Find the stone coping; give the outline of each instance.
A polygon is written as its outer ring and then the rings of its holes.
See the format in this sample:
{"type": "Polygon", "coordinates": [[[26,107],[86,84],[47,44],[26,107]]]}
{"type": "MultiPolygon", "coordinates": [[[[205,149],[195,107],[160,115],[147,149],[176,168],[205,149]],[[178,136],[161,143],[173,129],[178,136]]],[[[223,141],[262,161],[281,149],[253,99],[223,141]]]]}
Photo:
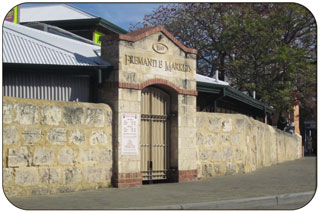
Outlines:
{"type": "Polygon", "coordinates": [[[99,40],[103,41],[122,40],[134,42],[138,41],[146,37],[156,33],[158,32],[162,32],[164,34],[173,42],[186,53],[197,54],[199,52],[195,49],[189,48],[185,46],[179,41],[168,31],[162,26],[154,26],[156,27],[151,27],[139,29],[131,32],[127,34],[119,34],[102,36],[99,40]]]}

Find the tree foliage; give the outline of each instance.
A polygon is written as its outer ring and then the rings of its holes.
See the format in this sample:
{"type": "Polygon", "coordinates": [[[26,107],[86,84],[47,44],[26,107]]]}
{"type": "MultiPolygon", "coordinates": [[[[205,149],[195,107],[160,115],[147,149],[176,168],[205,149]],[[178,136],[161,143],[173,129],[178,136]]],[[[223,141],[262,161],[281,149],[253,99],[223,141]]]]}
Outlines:
{"type": "Polygon", "coordinates": [[[260,3],[256,4],[194,3],[187,3],[183,4],[170,4],[162,5],[151,13],[145,16],[143,22],[132,25],[130,30],[152,26],[162,25],[172,33],[179,40],[187,46],[198,50],[198,56],[197,73],[212,77],[218,69],[223,81],[225,75],[233,86],[242,91],[246,91],[250,94],[255,90],[260,100],[273,106],[279,111],[286,111],[290,110],[294,101],[298,101],[301,105],[306,105],[316,97],[316,24],[313,15],[305,8],[297,4],[268,4],[260,3]]]}

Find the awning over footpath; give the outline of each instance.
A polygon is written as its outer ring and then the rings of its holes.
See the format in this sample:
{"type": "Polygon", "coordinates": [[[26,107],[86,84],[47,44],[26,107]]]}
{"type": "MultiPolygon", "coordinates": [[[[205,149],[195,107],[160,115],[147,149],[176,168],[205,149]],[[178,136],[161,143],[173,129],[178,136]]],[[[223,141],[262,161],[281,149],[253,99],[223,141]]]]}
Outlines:
{"type": "Polygon", "coordinates": [[[219,95],[223,98],[224,97],[228,97],[241,102],[247,105],[251,106],[264,112],[270,114],[272,114],[273,110],[273,108],[262,102],[251,97],[251,96],[247,95],[240,91],[230,86],[227,82],[208,77],[198,74],[196,74],[197,87],[197,91],[200,92],[209,93],[219,95]]]}

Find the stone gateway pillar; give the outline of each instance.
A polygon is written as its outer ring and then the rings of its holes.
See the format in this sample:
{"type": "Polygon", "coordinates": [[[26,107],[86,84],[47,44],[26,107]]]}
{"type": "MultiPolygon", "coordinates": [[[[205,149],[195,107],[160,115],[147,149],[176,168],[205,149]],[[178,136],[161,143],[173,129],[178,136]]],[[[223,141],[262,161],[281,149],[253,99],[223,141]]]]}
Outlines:
{"type": "Polygon", "coordinates": [[[164,28],[160,26],[137,30],[126,34],[107,35],[101,38],[102,44],[101,57],[113,65],[113,70],[103,82],[99,89],[99,100],[108,104],[113,108],[113,171],[112,182],[115,187],[131,187],[140,185],[144,182],[154,182],[159,181],[176,182],[197,180],[196,145],[196,82],[195,78],[196,70],[196,58],[197,50],[186,47],[164,28]]]}

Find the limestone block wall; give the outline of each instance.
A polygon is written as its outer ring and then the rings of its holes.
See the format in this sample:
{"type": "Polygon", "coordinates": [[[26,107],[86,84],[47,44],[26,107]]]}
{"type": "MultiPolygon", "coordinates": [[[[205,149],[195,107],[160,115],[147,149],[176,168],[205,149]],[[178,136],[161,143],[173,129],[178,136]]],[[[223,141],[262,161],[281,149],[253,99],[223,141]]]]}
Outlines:
{"type": "Polygon", "coordinates": [[[179,128],[178,135],[179,133],[178,142],[179,140],[178,147],[178,159],[179,165],[178,163],[179,173],[179,181],[188,180],[195,180],[197,175],[197,163],[195,159],[197,155],[196,148],[196,136],[195,138],[197,128],[196,127],[196,97],[187,95],[178,95],[178,101],[179,105],[178,106],[179,110],[178,111],[178,124],[179,128]]]}
{"type": "Polygon", "coordinates": [[[105,104],[79,103],[71,102],[46,101],[42,100],[13,98],[11,97],[3,97],[3,147],[3,188],[5,193],[8,197],[21,196],[40,195],[61,192],[84,190],[110,186],[112,170],[112,112],[109,106],[105,104]]]}
{"type": "Polygon", "coordinates": [[[118,131],[118,134],[116,139],[117,143],[117,147],[118,149],[116,155],[118,155],[117,161],[118,163],[118,172],[121,173],[128,173],[132,174],[133,173],[140,172],[140,155],[121,155],[121,149],[122,137],[121,139],[122,133],[122,128],[121,130],[122,125],[122,121],[121,117],[122,113],[129,113],[138,114],[140,117],[141,94],[141,90],[125,89],[119,88],[118,93],[119,91],[119,107],[116,109],[118,113],[118,117],[117,119],[119,123],[117,131],[118,131]]]}
{"type": "Polygon", "coordinates": [[[254,171],[257,169],[286,161],[297,159],[301,157],[301,136],[296,134],[295,135],[289,134],[246,116],[245,115],[235,114],[212,113],[196,112],[197,122],[197,131],[196,135],[197,147],[198,177],[207,177],[229,175],[254,171]]]}

